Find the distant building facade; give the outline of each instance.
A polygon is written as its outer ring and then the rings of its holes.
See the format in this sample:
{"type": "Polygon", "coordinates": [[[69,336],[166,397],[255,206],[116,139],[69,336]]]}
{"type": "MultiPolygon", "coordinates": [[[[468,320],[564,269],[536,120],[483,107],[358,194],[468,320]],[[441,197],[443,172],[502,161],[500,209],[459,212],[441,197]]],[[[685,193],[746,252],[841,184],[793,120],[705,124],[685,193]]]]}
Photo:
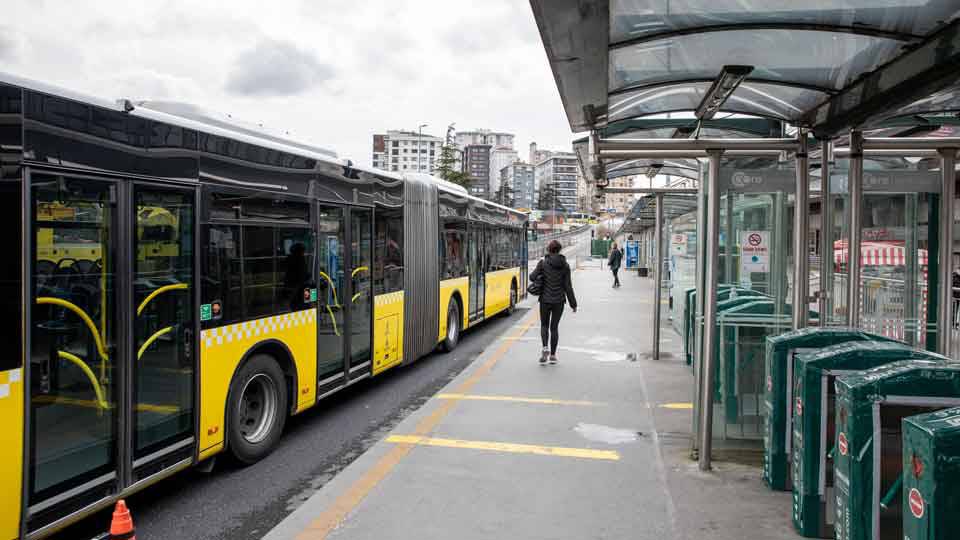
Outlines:
{"type": "Polygon", "coordinates": [[[471,144],[464,147],[463,160],[463,171],[470,176],[470,184],[468,190],[471,195],[483,198],[489,198],[491,193],[490,178],[491,150],[491,145],[485,144],[471,144]]]}
{"type": "MultiPolygon", "coordinates": [[[[614,212],[618,214],[624,214],[630,210],[634,204],[636,199],[634,194],[622,193],[608,193],[603,195],[603,201],[599,204],[603,209],[614,212]]],[[[635,176],[625,176],[617,178],[610,179],[609,187],[618,188],[630,188],[634,187],[635,176]]]]}
{"type": "Polygon", "coordinates": [[[504,132],[497,132],[487,129],[476,129],[478,130],[457,132],[455,141],[458,147],[465,148],[469,145],[489,145],[493,147],[503,147],[513,150],[515,137],[513,134],[504,132]]]}
{"type": "Polygon", "coordinates": [[[373,134],[373,167],[382,170],[396,172],[415,172],[432,173],[444,139],[423,133],[422,135],[414,131],[391,130],[384,134],[373,134]]]}
{"type": "Polygon", "coordinates": [[[509,185],[512,190],[513,208],[519,208],[534,209],[537,205],[537,192],[535,178],[535,166],[524,162],[516,161],[500,169],[500,183],[509,185]]]}
{"type": "Polygon", "coordinates": [[[493,147],[491,151],[490,164],[490,189],[491,193],[496,193],[500,186],[501,178],[500,173],[503,168],[519,160],[519,156],[517,152],[511,148],[501,146],[499,147],[493,147]]]}
{"type": "Polygon", "coordinates": [[[540,149],[535,141],[529,144],[529,151],[528,162],[533,165],[536,165],[554,155],[556,152],[540,149]]]}
{"type": "Polygon", "coordinates": [[[578,207],[578,182],[577,178],[579,165],[576,155],[571,153],[552,153],[554,154],[535,165],[535,177],[538,188],[541,194],[546,190],[553,193],[553,201],[548,206],[555,204],[556,208],[568,212],[575,212],[578,207]]]}

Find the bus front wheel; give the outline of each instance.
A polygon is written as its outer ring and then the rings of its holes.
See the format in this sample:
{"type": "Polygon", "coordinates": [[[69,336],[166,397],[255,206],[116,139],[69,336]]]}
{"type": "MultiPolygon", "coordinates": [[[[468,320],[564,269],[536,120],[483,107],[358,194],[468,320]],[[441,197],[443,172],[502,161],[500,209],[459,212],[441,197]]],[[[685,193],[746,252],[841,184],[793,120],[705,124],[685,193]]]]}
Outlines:
{"type": "Polygon", "coordinates": [[[451,299],[448,307],[446,335],[441,345],[444,352],[450,352],[457,346],[460,335],[460,328],[462,320],[458,303],[455,299],[451,299]]]}
{"type": "Polygon", "coordinates": [[[288,405],[287,389],[283,373],[277,363],[270,355],[259,354],[250,358],[240,369],[231,383],[228,402],[228,447],[234,458],[243,464],[252,464],[267,456],[274,448],[281,436],[287,415],[288,405]]]}

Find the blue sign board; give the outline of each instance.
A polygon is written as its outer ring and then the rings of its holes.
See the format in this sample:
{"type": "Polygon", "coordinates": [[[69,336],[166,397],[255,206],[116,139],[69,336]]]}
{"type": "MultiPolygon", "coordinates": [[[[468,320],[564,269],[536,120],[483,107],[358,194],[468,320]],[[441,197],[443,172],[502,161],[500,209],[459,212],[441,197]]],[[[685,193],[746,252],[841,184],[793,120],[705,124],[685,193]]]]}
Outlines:
{"type": "Polygon", "coordinates": [[[629,240],[625,242],[625,268],[630,269],[634,269],[638,268],[639,264],[640,245],[639,241],[633,240],[629,240]]]}

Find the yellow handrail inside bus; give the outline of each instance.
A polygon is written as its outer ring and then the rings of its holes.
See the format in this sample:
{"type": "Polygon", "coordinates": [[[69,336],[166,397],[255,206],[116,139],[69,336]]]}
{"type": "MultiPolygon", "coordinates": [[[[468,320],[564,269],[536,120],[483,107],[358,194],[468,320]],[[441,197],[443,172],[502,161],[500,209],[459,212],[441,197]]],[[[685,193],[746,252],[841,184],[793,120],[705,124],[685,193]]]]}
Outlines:
{"type": "Polygon", "coordinates": [[[80,308],[71,302],[59,298],[51,297],[38,297],[35,302],[42,305],[45,304],[55,305],[66,308],[78,315],[88,328],[93,336],[98,352],[102,360],[106,362],[108,358],[103,342],[99,333],[91,318],[80,308]]]}
{"type": "Polygon", "coordinates": [[[137,357],[138,361],[151,344],[160,337],[166,334],[171,332],[173,330],[173,326],[172,326],[161,329],[149,337],[143,344],[138,351],[137,357]]]}
{"type": "Polygon", "coordinates": [[[96,397],[98,406],[102,409],[107,409],[111,406],[106,402],[102,389],[93,372],[85,362],[77,356],[59,349],[58,354],[59,357],[72,363],[79,367],[92,384],[96,397]]]}
{"type": "Polygon", "coordinates": [[[355,278],[357,273],[361,271],[369,271],[369,268],[366,266],[362,266],[357,268],[352,271],[351,277],[355,278]]]}
{"type": "Polygon", "coordinates": [[[184,283],[179,283],[177,284],[165,285],[150,293],[140,304],[137,309],[137,315],[139,316],[147,306],[149,302],[159,295],[172,290],[185,290],[189,289],[189,285],[184,283]]]}
{"type": "Polygon", "coordinates": [[[329,275],[322,271],[318,271],[319,275],[325,279],[326,279],[332,290],[334,295],[334,301],[335,305],[339,306],[338,296],[336,287],[333,282],[329,275]]]}
{"type": "Polygon", "coordinates": [[[359,297],[365,293],[361,292],[357,292],[352,298],[352,303],[355,303],[358,297],[359,297]]]}

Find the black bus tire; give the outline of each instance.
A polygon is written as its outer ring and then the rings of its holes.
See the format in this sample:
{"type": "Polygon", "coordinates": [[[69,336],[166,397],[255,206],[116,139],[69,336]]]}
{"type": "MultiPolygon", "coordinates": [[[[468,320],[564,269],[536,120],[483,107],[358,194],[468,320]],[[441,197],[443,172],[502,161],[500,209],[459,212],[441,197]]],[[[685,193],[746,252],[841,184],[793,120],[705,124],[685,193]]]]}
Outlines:
{"type": "Polygon", "coordinates": [[[508,317],[516,312],[516,306],[518,299],[518,295],[517,286],[515,280],[511,284],[509,303],[508,307],[505,311],[505,315],[508,317]]]}
{"type": "Polygon", "coordinates": [[[264,458],[274,449],[282,434],[288,412],[288,402],[287,389],[284,375],[277,363],[270,355],[258,354],[250,358],[239,370],[231,383],[228,397],[227,426],[228,448],[232,456],[240,463],[250,465],[264,458]]]}
{"type": "Polygon", "coordinates": [[[449,352],[455,349],[459,341],[461,331],[462,321],[459,305],[456,299],[451,299],[449,303],[447,317],[447,328],[445,337],[440,346],[444,352],[449,352]]]}

